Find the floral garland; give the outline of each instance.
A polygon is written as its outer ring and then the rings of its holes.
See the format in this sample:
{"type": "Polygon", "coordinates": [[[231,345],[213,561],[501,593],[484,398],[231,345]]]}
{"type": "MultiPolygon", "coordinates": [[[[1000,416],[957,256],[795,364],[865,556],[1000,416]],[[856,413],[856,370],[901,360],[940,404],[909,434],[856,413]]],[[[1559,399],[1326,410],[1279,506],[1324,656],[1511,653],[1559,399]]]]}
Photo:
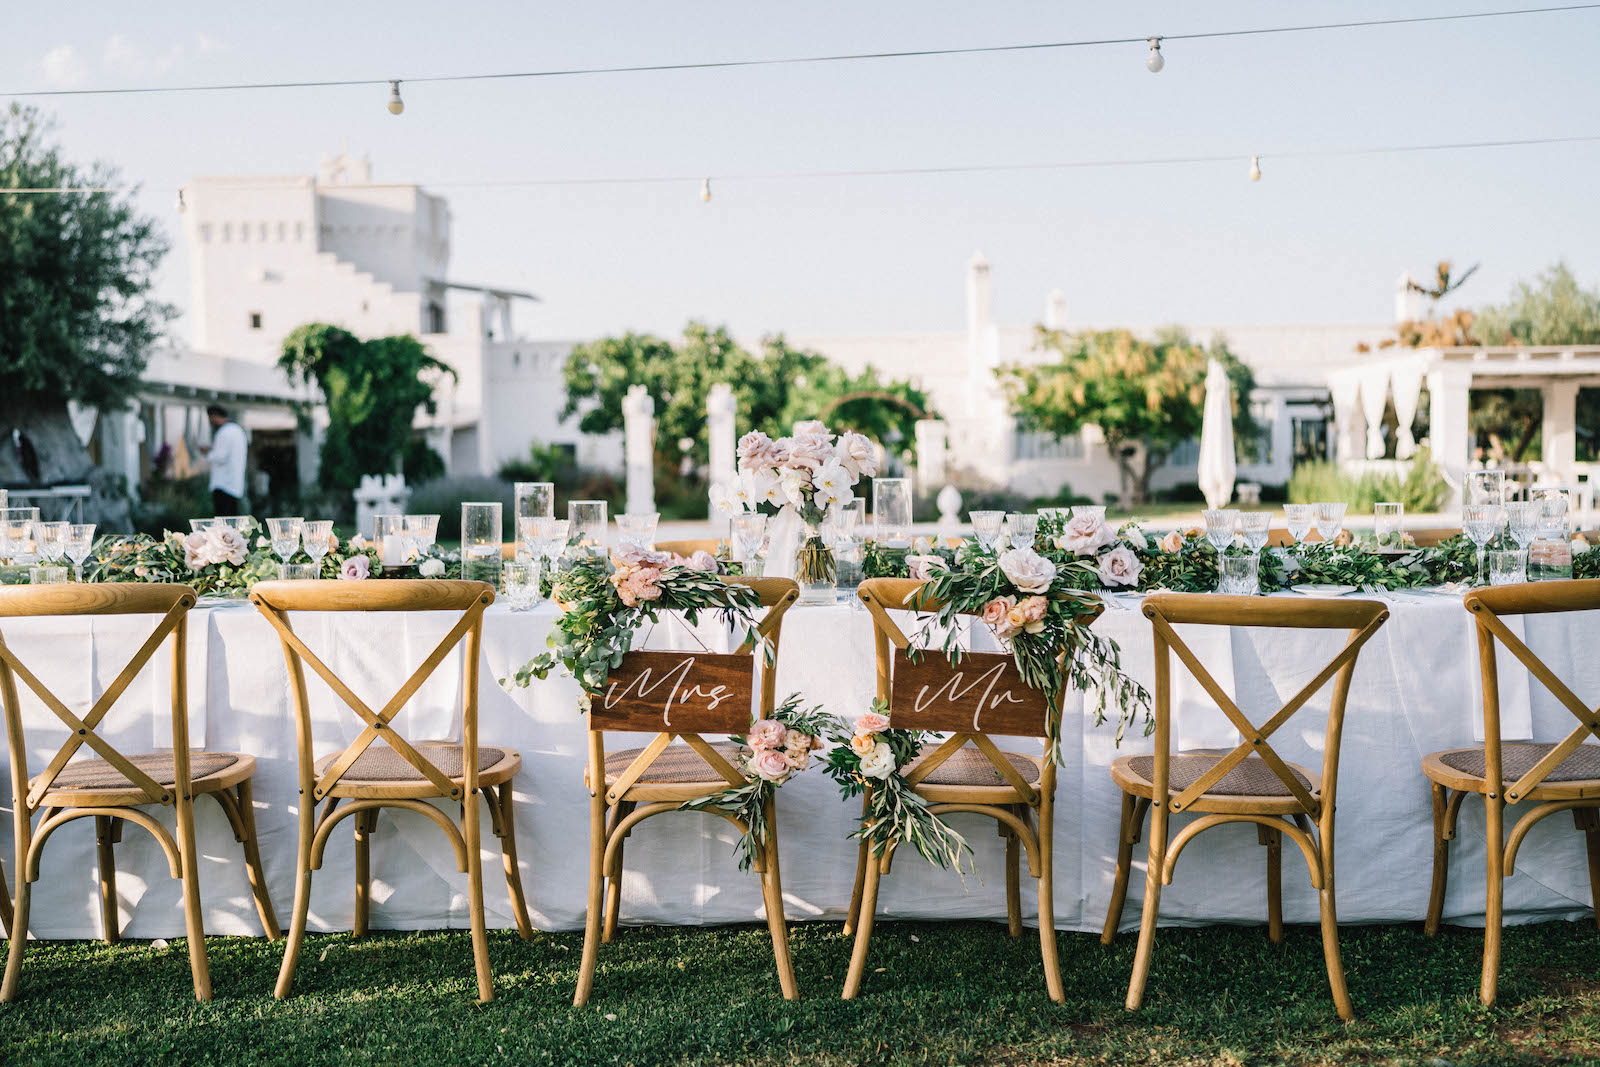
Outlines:
{"type": "Polygon", "coordinates": [[[746,828],[735,848],[740,871],[748,870],[768,843],[764,807],[783,783],[809,767],[812,752],[822,746],[823,738],[838,724],[834,718],[821,712],[820,705],[802,711],[800,694],[791,694],[774,712],[772,718],[754,721],[747,736],[728,738],[740,747],[747,783],[683,803],[678,810],[716,810],[738,819],[746,828]]]}
{"type": "Polygon", "coordinates": [[[825,768],[839,786],[842,799],[850,800],[871,788],[862,826],[849,836],[866,840],[871,854],[880,857],[893,841],[911,844],[930,864],[961,869],[963,856],[972,852],[965,838],[941,819],[903,776],[903,769],[916,759],[931,736],[925,732],[891,728],[886,703],[876,699],[869,711],[856,718],[853,731],[847,731],[837,719],[828,739],[835,744],[823,757],[825,768]]]}

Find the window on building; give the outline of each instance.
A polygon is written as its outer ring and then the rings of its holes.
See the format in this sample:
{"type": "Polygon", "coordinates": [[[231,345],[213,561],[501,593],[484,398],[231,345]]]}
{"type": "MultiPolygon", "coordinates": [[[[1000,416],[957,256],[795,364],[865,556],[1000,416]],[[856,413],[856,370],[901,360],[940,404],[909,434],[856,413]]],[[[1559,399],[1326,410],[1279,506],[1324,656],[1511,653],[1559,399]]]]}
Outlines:
{"type": "Polygon", "coordinates": [[[1273,441],[1275,404],[1269,400],[1251,402],[1251,416],[1261,430],[1254,443],[1254,454],[1250,461],[1259,465],[1270,465],[1273,461],[1273,441]]]}
{"type": "Polygon", "coordinates": [[[1309,417],[1307,418],[1293,418],[1292,423],[1292,442],[1294,461],[1299,462],[1329,459],[1328,440],[1328,423],[1325,417],[1309,417]]]}
{"type": "Polygon", "coordinates": [[[251,312],[249,315],[249,325],[251,330],[260,330],[262,327],[262,313],[258,312],[251,312]]]}
{"type": "Polygon", "coordinates": [[[442,334],[446,332],[446,320],[444,307],[437,300],[428,304],[426,310],[426,332],[432,334],[442,334]]]}
{"type": "Polygon", "coordinates": [[[1060,438],[1048,433],[1018,429],[1015,433],[1014,455],[1017,460],[1074,460],[1084,458],[1085,450],[1081,433],[1060,438]]]}

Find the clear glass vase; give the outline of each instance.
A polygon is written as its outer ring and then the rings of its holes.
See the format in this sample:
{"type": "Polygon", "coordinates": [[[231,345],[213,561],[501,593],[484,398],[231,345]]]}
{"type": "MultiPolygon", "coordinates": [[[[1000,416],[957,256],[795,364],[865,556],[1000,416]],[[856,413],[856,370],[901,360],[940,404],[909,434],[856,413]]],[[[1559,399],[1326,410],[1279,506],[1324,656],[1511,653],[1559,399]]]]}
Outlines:
{"type": "Polygon", "coordinates": [[[831,604],[837,600],[837,564],[833,552],[822,535],[821,523],[806,522],[800,546],[796,552],[794,575],[800,589],[799,602],[803,604],[831,604]]]}

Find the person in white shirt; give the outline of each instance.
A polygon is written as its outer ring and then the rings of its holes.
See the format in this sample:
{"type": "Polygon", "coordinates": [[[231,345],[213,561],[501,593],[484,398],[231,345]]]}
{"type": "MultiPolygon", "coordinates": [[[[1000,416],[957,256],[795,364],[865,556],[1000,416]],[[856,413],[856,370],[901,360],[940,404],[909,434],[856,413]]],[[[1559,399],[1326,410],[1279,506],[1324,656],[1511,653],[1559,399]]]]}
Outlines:
{"type": "Polygon", "coordinates": [[[242,512],[246,474],[247,442],[243,429],[230,419],[225,409],[214,404],[207,408],[208,420],[213,430],[212,444],[207,451],[210,467],[210,487],[212,495],[214,515],[236,515],[242,512]]]}

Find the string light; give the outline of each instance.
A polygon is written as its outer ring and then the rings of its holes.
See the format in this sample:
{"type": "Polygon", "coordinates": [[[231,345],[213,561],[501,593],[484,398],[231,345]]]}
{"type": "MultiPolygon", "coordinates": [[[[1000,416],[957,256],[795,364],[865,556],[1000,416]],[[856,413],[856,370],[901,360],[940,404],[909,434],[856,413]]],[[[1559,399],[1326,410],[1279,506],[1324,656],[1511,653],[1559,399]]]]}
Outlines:
{"type": "Polygon", "coordinates": [[[1252,155],[1248,175],[1251,182],[1258,182],[1261,178],[1262,174],[1260,166],[1260,159],[1259,155],[1252,155]]]}
{"type": "Polygon", "coordinates": [[[700,198],[703,203],[710,203],[712,199],[711,183],[709,177],[703,179],[700,191],[700,198]]]}
{"type": "Polygon", "coordinates": [[[387,110],[394,115],[399,115],[403,113],[405,105],[400,93],[400,80],[390,80],[390,92],[387,103],[387,110]]]}
{"type": "Polygon", "coordinates": [[[1152,73],[1158,73],[1164,69],[1165,62],[1161,50],[1161,37],[1152,36],[1148,38],[1149,48],[1149,53],[1146,60],[1146,67],[1152,73]]]}

